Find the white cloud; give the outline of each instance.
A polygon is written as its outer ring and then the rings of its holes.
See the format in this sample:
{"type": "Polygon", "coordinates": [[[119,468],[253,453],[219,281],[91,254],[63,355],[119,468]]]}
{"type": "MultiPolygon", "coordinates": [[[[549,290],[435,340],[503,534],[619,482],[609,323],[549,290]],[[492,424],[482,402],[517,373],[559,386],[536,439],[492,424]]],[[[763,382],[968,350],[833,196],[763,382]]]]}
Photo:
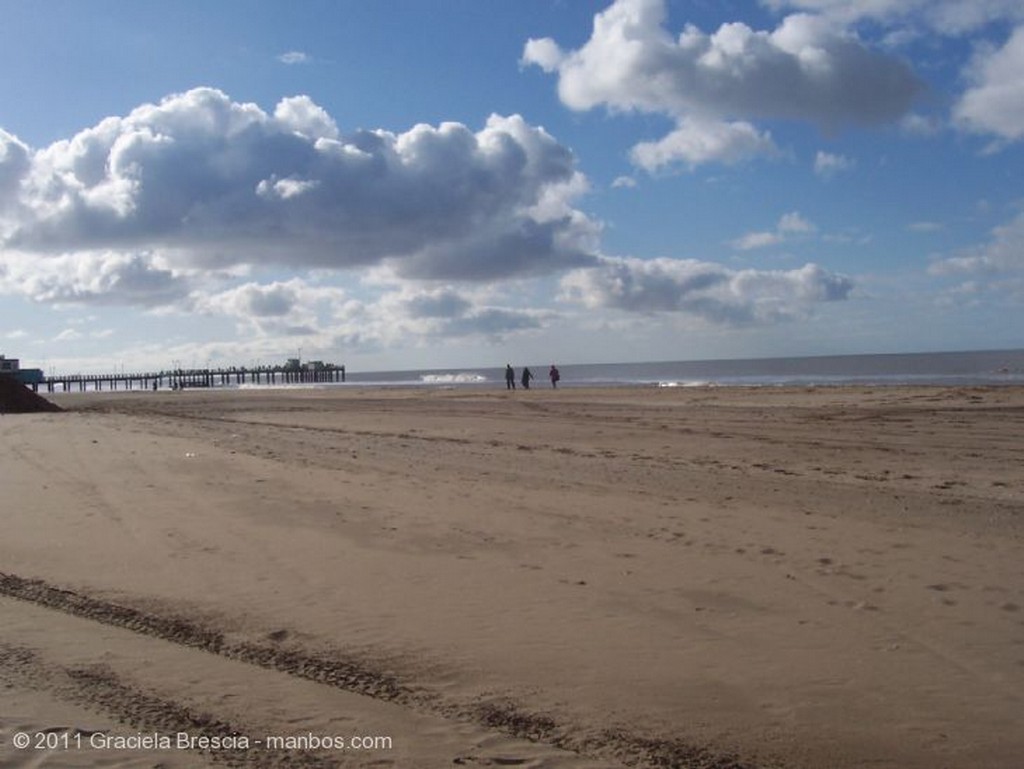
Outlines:
{"type": "Polygon", "coordinates": [[[423,288],[391,277],[386,280],[393,286],[371,299],[354,299],[342,288],[313,284],[302,278],[262,283],[252,281],[221,291],[208,294],[196,292],[190,297],[191,309],[196,312],[233,318],[243,334],[264,338],[303,336],[303,344],[330,346],[343,342],[349,348],[379,349],[394,345],[416,345],[475,336],[493,338],[539,328],[553,315],[550,311],[496,306],[450,286],[423,288]]]}
{"type": "Polygon", "coordinates": [[[1001,273],[1024,271],[1024,211],[1008,223],[994,229],[988,242],[976,248],[967,250],[957,256],[946,258],[932,264],[929,270],[934,275],[1001,273]]]}
{"type": "MultiPolygon", "coordinates": [[[[1016,141],[1024,135],[1024,52],[1024,3],[1017,0],[761,0],[771,9],[782,12],[794,10],[811,12],[824,21],[849,30],[862,23],[878,23],[888,30],[887,41],[892,44],[913,40],[924,32],[952,37],[980,37],[988,32],[985,28],[997,24],[1018,25],[1003,46],[974,41],[979,50],[963,74],[970,85],[953,106],[953,123],[963,130],[984,134],[992,134],[1003,140],[1016,141]]],[[[921,135],[932,135],[938,131],[936,120],[909,114],[902,123],[906,131],[921,135]]]]}
{"type": "Polygon", "coordinates": [[[818,151],[815,158],[814,170],[817,175],[824,177],[830,177],[840,172],[849,170],[855,166],[854,161],[845,156],[822,151],[818,151]]]}
{"type": "Polygon", "coordinates": [[[813,232],[817,227],[799,213],[795,211],[782,215],[774,230],[748,233],[733,241],[733,247],[742,250],[751,250],[780,244],[796,236],[813,232]]]}
{"type": "Polygon", "coordinates": [[[554,272],[592,262],[599,226],[572,205],[587,188],[570,151],[543,130],[516,116],[494,116],[476,133],[462,124],[419,125],[400,135],[380,130],[342,135],[329,115],[305,96],[284,99],[270,115],[255,105],[235,102],[216,89],[200,88],[139,108],[33,153],[8,134],[0,135],[0,259],[13,253],[37,254],[41,259],[74,252],[130,254],[140,268],[147,255],[159,252],[173,269],[221,269],[236,265],[341,269],[389,262],[398,273],[422,279],[475,280],[554,272]]]}
{"type": "Polygon", "coordinates": [[[989,133],[1011,141],[1024,138],[1024,25],[1017,28],[1001,48],[983,49],[975,58],[968,71],[972,84],[954,107],[954,117],[958,124],[966,130],[979,133],[989,133]]]}
{"type": "Polygon", "coordinates": [[[43,258],[35,254],[11,253],[0,255],[0,293],[16,293],[25,295],[35,301],[60,305],[64,304],[131,305],[150,308],[182,301],[192,288],[188,275],[172,269],[157,255],[150,253],[125,253],[113,251],[84,251],[43,258]]]}
{"type": "MultiPolygon", "coordinates": [[[[167,312],[205,313],[233,320],[243,338],[239,349],[268,349],[269,340],[300,337],[307,349],[372,349],[408,343],[428,345],[472,337],[490,341],[546,328],[557,314],[485,293],[478,287],[566,272],[562,297],[591,306],[639,312],[678,311],[721,323],[772,322],[805,314],[816,302],[846,298],[850,281],[811,265],[791,272],[737,271],[693,260],[621,260],[598,257],[601,225],[575,206],[589,188],[570,151],[542,129],[517,116],[493,116],[477,131],[459,123],[415,126],[405,132],[341,130],[328,113],[304,95],[284,99],[271,111],[232,100],[219,90],[200,88],[109,118],[65,140],[37,150],[0,131],[0,293],[18,293],[40,302],[102,306],[120,304],[167,312]],[[354,270],[391,275],[389,282],[336,285],[354,270]],[[630,285],[620,294],[612,289],[616,279],[630,285]]],[[[643,164],[652,170],[671,163],[732,162],[775,151],[770,136],[748,122],[679,114],[677,131],[651,147],[643,164]]],[[[789,239],[814,228],[796,211],[781,218],[774,236],[789,239]]],[[[743,46],[741,29],[737,41],[717,40],[723,52],[743,46]]]]}
{"type": "Polygon", "coordinates": [[[332,330],[337,335],[350,340],[358,339],[360,345],[384,348],[393,345],[409,345],[427,346],[474,337],[498,341],[509,335],[539,329],[553,316],[552,311],[505,307],[492,304],[448,286],[427,289],[403,284],[397,289],[386,292],[373,303],[352,303],[336,317],[332,330]]]}
{"type": "Polygon", "coordinates": [[[477,336],[500,338],[507,334],[540,328],[545,320],[553,315],[549,311],[512,308],[480,304],[448,287],[431,291],[415,289],[406,289],[385,297],[381,304],[382,308],[390,309],[389,317],[392,323],[403,325],[426,339],[447,339],[477,336]]]}
{"type": "Polygon", "coordinates": [[[778,224],[778,229],[780,233],[807,233],[816,230],[815,226],[798,212],[794,211],[783,215],[778,224]]]}
{"type": "MultiPolygon", "coordinates": [[[[17,187],[21,180],[28,172],[31,166],[31,156],[29,148],[15,136],[0,128],[0,215],[6,206],[10,206],[16,199],[17,187]]],[[[4,231],[0,229],[0,236],[4,231]]]]}
{"type": "Polygon", "coordinates": [[[305,53],[300,51],[289,51],[277,56],[277,60],[287,65],[306,64],[312,62],[312,57],[305,53]]]}
{"type": "Polygon", "coordinates": [[[397,295],[396,303],[401,305],[403,313],[407,317],[420,319],[425,318],[452,318],[459,317],[471,309],[472,302],[449,286],[441,289],[409,291],[397,295]]]}
{"type": "MultiPolygon", "coordinates": [[[[742,125],[750,138],[758,138],[759,150],[771,150],[765,136],[745,122],[759,117],[807,120],[829,129],[846,124],[875,124],[896,120],[907,111],[922,85],[902,61],[866,46],[856,36],[818,16],[800,14],[788,15],[774,31],[757,31],[742,23],[726,23],[710,35],[689,24],[677,37],[664,28],[666,13],[663,0],[619,0],[595,16],[592,37],[577,51],[562,51],[552,39],[529,40],[521,61],[558,74],[559,96],[568,107],[579,111],[604,106],[612,110],[655,112],[678,119],[683,136],[663,140],[662,154],[675,147],[678,158],[719,159],[720,155],[692,149],[687,121],[700,120],[702,125],[728,135],[742,125]]],[[[652,162],[647,152],[638,157],[652,162]]]]}
{"type": "Polygon", "coordinates": [[[234,318],[238,321],[242,330],[266,336],[287,336],[308,335],[322,332],[335,308],[345,305],[347,297],[343,289],[311,285],[301,278],[294,278],[287,281],[276,281],[265,284],[250,281],[223,291],[212,293],[196,292],[189,298],[194,310],[202,313],[223,315],[234,318]]]}
{"type": "Polygon", "coordinates": [[[763,4],[777,11],[796,10],[813,12],[842,24],[852,24],[868,20],[887,24],[916,24],[945,35],[960,35],[971,32],[991,22],[1024,18],[1024,8],[1018,0],[762,0],[763,4]]]}
{"type": "Polygon", "coordinates": [[[555,41],[548,38],[528,40],[524,47],[524,51],[520,62],[520,66],[537,65],[546,72],[551,73],[556,71],[564,59],[564,55],[555,41]]]}
{"type": "Polygon", "coordinates": [[[265,179],[260,181],[256,188],[256,193],[261,197],[268,199],[276,198],[282,200],[293,198],[315,189],[320,183],[316,180],[305,180],[291,178],[287,179],[265,179]]]}
{"type": "Polygon", "coordinates": [[[757,249],[779,244],[783,239],[779,233],[774,231],[761,231],[748,233],[733,241],[733,246],[740,250],[750,250],[757,249]]]}
{"type": "Polygon", "coordinates": [[[698,120],[686,118],[679,121],[678,128],[658,141],[640,143],[633,147],[630,153],[631,161],[649,173],[680,161],[692,168],[710,162],[718,162],[731,165],[759,156],[776,154],[777,149],[768,132],[759,132],[751,123],[698,120]]]}
{"type": "Polygon", "coordinates": [[[313,140],[322,139],[339,139],[339,131],[335,122],[325,110],[314,102],[306,95],[282,99],[274,109],[274,119],[283,126],[293,131],[302,137],[313,140]]]}
{"type": "Polygon", "coordinates": [[[731,270],[720,265],[694,260],[656,259],[651,260],[605,258],[599,266],[572,271],[562,279],[564,296],[589,308],[608,308],[636,313],[682,312],[720,325],[738,325],[779,322],[805,316],[816,303],[845,300],[853,288],[852,280],[812,264],[788,271],[731,270]]]}

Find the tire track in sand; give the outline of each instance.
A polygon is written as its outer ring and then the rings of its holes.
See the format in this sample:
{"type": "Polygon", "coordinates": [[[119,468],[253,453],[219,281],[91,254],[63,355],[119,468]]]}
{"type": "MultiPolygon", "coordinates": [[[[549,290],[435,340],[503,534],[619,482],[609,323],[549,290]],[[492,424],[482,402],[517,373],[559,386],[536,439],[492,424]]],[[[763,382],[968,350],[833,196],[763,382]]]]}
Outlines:
{"type": "Polygon", "coordinates": [[[170,734],[185,733],[197,744],[215,745],[215,749],[195,748],[216,762],[247,769],[330,769],[336,763],[323,756],[301,751],[258,747],[246,744],[245,731],[227,722],[175,702],[139,690],[122,682],[114,672],[105,666],[65,667],[45,662],[30,648],[0,642],[0,679],[17,686],[50,692],[61,699],[99,709],[114,716],[120,721],[156,733],[170,734]]]}
{"type": "MultiPolygon", "coordinates": [[[[0,572],[0,593],[8,597],[230,659],[398,705],[424,710],[448,719],[475,724],[514,737],[584,756],[609,759],[644,769],[758,769],[753,763],[674,738],[654,738],[615,728],[582,734],[546,715],[529,712],[513,702],[447,704],[366,663],[340,654],[281,648],[250,641],[232,641],[216,628],[185,618],[144,611],[13,574],[0,572]]],[[[147,728],[222,737],[242,733],[231,723],[196,713],[184,706],[123,684],[105,665],[54,669],[37,658],[32,650],[0,643],[0,673],[28,676],[27,684],[41,684],[73,700],[90,702],[114,714],[118,719],[147,728]]],[[[335,765],[319,756],[297,752],[279,755],[264,751],[236,750],[216,753],[214,757],[236,767],[265,767],[293,766],[303,769],[335,765]]],[[[455,763],[476,763],[470,756],[455,763]]]]}

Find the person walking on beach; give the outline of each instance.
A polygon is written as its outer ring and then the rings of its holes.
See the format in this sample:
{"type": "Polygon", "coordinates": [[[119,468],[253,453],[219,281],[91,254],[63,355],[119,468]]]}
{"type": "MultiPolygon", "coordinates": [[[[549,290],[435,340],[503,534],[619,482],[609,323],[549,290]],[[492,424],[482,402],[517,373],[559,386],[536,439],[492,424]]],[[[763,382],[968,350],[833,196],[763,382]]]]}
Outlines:
{"type": "Polygon", "coordinates": [[[515,374],[514,370],[510,364],[508,364],[505,371],[506,386],[508,390],[516,390],[515,379],[515,374]]]}
{"type": "Polygon", "coordinates": [[[530,381],[533,377],[532,373],[528,367],[524,367],[521,378],[521,382],[524,389],[529,389],[530,385],[530,381]]]}
{"type": "Polygon", "coordinates": [[[560,379],[560,374],[556,366],[553,363],[550,368],[549,375],[550,380],[553,388],[557,388],[557,384],[560,379]]]}

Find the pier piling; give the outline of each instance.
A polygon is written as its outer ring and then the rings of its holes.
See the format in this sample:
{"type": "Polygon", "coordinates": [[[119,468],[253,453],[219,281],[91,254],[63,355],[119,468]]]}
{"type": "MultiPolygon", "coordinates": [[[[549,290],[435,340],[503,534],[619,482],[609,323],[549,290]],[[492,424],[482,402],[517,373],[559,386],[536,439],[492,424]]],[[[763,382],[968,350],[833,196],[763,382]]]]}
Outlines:
{"type": "Polygon", "coordinates": [[[155,372],[100,374],[70,374],[49,376],[31,384],[31,388],[38,393],[40,386],[50,393],[72,391],[76,389],[81,393],[89,390],[102,391],[104,387],[115,392],[120,386],[129,391],[134,389],[153,390],[168,387],[172,389],[223,387],[250,383],[259,385],[292,384],[345,383],[345,365],[323,364],[299,366],[293,364],[275,366],[189,369],[174,369],[155,372]]]}

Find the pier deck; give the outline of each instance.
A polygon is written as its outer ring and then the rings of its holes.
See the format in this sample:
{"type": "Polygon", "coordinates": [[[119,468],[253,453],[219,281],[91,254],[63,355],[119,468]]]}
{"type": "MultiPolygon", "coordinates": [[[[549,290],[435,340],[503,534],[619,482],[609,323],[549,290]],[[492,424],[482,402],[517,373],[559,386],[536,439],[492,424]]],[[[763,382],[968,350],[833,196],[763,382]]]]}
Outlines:
{"type": "Polygon", "coordinates": [[[250,368],[240,367],[220,368],[180,369],[151,372],[101,374],[75,374],[46,376],[37,381],[28,383],[33,391],[61,392],[95,390],[132,390],[199,388],[247,384],[288,384],[345,382],[345,365],[325,364],[317,367],[269,366],[250,368]]]}

